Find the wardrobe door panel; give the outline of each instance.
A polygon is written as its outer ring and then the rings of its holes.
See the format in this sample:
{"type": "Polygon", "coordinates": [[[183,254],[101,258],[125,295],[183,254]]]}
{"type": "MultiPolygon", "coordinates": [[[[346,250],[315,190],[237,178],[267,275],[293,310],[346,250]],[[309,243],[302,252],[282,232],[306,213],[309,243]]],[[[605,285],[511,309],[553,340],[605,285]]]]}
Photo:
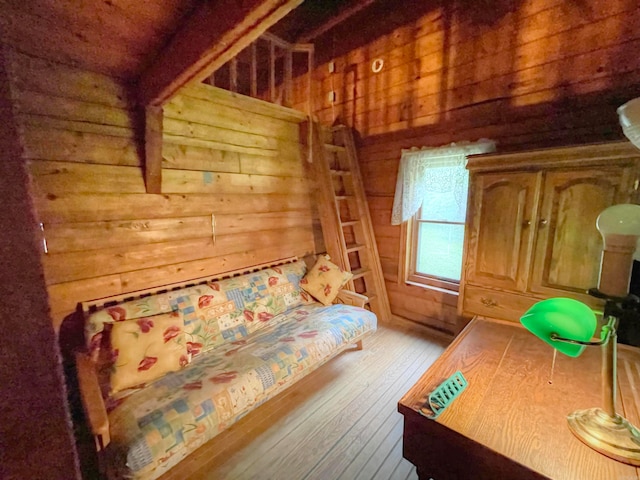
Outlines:
{"type": "Polygon", "coordinates": [[[522,291],[526,288],[532,242],[532,225],[536,221],[535,214],[536,193],[540,174],[529,172],[514,172],[512,173],[493,173],[479,174],[472,177],[471,186],[471,222],[469,234],[469,246],[470,254],[467,258],[467,281],[477,285],[522,291]]]}
{"type": "Polygon", "coordinates": [[[593,169],[548,171],[545,176],[541,211],[539,220],[536,226],[537,233],[531,291],[554,295],[561,295],[563,291],[581,293],[597,285],[602,244],[601,236],[596,228],[596,218],[608,206],[629,200],[623,192],[627,170],[618,168],[593,169]]]}

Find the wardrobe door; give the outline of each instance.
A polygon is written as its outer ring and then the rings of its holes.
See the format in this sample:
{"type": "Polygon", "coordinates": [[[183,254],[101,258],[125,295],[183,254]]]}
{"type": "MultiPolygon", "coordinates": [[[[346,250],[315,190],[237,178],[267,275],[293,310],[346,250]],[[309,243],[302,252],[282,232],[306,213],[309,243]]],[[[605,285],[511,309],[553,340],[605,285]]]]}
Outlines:
{"type": "Polygon", "coordinates": [[[580,170],[564,170],[550,171],[545,174],[541,211],[536,227],[537,233],[531,290],[551,296],[561,295],[565,292],[584,293],[590,288],[597,287],[602,245],[601,236],[596,228],[596,218],[607,207],[617,203],[628,202],[630,169],[612,168],[606,167],[580,170]]]}
{"type": "Polygon", "coordinates": [[[535,206],[538,186],[542,174],[533,172],[509,172],[507,173],[481,173],[472,176],[471,182],[469,227],[466,263],[466,282],[480,286],[485,286],[523,292],[526,288],[533,239],[531,226],[536,222],[535,206]]]}

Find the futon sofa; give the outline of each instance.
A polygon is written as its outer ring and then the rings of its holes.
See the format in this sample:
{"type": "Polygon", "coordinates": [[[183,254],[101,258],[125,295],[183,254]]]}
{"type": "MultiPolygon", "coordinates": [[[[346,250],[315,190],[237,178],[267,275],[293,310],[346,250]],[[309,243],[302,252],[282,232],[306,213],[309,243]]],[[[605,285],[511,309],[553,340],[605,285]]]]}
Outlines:
{"type": "MultiPolygon", "coordinates": [[[[354,343],[362,349],[362,338],[376,329],[376,315],[363,308],[366,297],[342,289],[335,304],[323,305],[301,288],[308,279],[306,264],[292,257],[286,263],[239,275],[160,292],[145,292],[130,299],[104,299],[84,305],[86,349],[77,355],[78,376],[85,409],[101,458],[104,473],[110,478],[154,479],[160,476],[197,448],[217,435],[252,410],[354,343]]],[[[333,288],[321,277],[329,273],[327,267],[316,267],[322,297],[333,288]]]]}

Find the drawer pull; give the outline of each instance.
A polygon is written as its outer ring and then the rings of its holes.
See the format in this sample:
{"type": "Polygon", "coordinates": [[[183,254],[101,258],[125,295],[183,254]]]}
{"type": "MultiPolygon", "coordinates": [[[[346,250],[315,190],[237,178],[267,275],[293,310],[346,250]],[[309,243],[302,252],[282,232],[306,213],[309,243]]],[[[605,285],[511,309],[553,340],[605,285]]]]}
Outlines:
{"type": "Polygon", "coordinates": [[[498,303],[494,300],[490,298],[482,297],[481,298],[481,302],[484,306],[489,307],[494,307],[498,305],[498,303]]]}

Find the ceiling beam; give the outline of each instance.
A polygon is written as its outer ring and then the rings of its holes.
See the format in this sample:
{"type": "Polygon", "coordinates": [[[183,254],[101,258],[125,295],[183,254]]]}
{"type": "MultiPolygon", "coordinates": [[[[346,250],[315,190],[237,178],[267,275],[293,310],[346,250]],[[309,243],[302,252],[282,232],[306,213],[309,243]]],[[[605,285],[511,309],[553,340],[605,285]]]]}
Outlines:
{"type": "Polygon", "coordinates": [[[302,0],[207,0],[191,14],[173,37],[166,48],[141,76],[138,82],[138,98],[144,106],[160,106],[174,96],[180,88],[188,84],[201,81],[248,46],[269,28],[304,1],[302,0]]]}
{"type": "Polygon", "coordinates": [[[377,0],[361,0],[344,9],[335,16],[331,18],[326,22],[309,32],[304,34],[296,40],[299,43],[308,43],[331,29],[357,13],[376,1],[377,0]]]}

